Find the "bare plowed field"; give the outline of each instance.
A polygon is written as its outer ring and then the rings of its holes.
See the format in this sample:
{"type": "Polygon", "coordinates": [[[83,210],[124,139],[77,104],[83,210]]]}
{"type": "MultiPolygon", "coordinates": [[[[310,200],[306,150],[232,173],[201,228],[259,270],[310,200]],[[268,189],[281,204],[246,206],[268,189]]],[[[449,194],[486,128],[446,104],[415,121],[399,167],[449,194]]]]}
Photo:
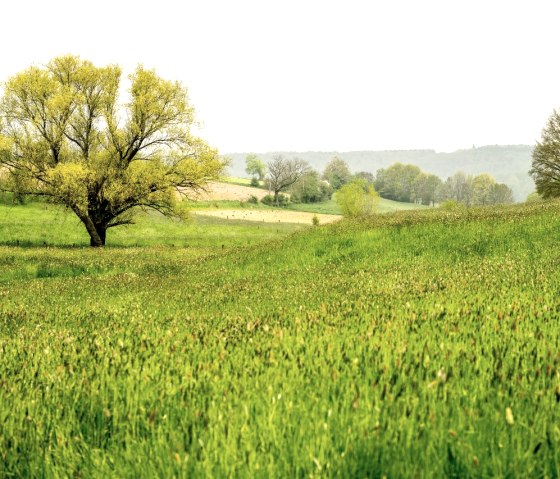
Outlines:
{"type": "MultiPolygon", "coordinates": [[[[271,223],[271,222],[300,223],[312,224],[313,213],[301,212],[286,210],[280,210],[234,209],[204,209],[202,210],[193,210],[192,213],[198,215],[218,217],[223,219],[240,220],[264,222],[271,223]]],[[[329,223],[341,219],[341,216],[337,215],[317,214],[320,224],[329,223]]]]}
{"type": "Polygon", "coordinates": [[[255,196],[260,200],[269,193],[266,189],[244,186],[227,183],[215,182],[209,182],[207,186],[207,192],[201,192],[196,199],[202,201],[212,201],[235,200],[244,201],[248,200],[251,196],[255,196]]]}

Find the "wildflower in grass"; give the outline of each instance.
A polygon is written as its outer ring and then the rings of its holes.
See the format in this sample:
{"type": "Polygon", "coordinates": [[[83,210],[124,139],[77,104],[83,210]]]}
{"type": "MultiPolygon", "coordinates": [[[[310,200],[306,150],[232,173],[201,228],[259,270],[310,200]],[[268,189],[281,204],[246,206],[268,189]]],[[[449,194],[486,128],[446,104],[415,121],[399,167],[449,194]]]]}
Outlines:
{"type": "Polygon", "coordinates": [[[514,417],[512,411],[513,410],[509,407],[507,407],[505,411],[505,415],[506,421],[509,425],[513,425],[514,423],[514,417]]]}

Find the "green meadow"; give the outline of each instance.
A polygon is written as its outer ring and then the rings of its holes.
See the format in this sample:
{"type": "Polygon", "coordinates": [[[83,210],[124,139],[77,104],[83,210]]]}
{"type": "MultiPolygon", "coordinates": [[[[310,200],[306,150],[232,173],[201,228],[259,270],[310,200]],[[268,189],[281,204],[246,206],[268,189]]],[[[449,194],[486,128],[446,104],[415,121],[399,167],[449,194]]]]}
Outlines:
{"type": "MultiPolygon", "coordinates": [[[[250,245],[272,240],[302,229],[302,225],[287,223],[261,223],[257,225],[248,221],[226,221],[206,216],[192,216],[185,221],[170,219],[154,212],[147,212],[139,215],[134,225],[110,229],[108,233],[108,248],[137,247],[171,247],[196,248],[199,252],[208,250],[223,249],[250,245]]],[[[84,247],[89,244],[89,237],[83,226],[73,213],[57,205],[41,203],[32,203],[22,206],[2,205],[0,202],[0,246],[23,246],[84,247]]],[[[249,203],[236,201],[221,201],[219,202],[202,202],[194,203],[197,209],[228,208],[249,208],[255,206],[249,203]]]]}
{"type": "MultiPolygon", "coordinates": [[[[327,201],[315,203],[292,203],[288,204],[287,209],[296,211],[300,211],[323,214],[337,214],[341,216],[342,212],[335,198],[333,198],[327,201]]],[[[420,204],[399,202],[383,198],[379,198],[379,202],[377,206],[377,211],[380,213],[387,213],[399,211],[428,209],[429,207],[420,204]]]]}
{"type": "Polygon", "coordinates": [[[109,230],[107,248],[86,248],[87,236],[72,215],[52,205],[0,206],[0,477],[247,477],[423,477],[559,477],[560,464],[560,202],[545,202],[510,207],[404,211],[323,226],[254,223],[200,218],[182,224],[153,214],[141,217],[137,225],[109,230]]]}

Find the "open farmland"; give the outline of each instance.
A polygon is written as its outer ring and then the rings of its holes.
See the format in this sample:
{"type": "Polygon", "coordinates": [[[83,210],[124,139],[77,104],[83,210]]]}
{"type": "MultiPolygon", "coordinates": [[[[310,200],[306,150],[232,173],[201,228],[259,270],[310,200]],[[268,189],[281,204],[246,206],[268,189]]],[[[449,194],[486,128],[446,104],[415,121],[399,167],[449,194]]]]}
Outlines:
{"type": "Polygon", "coordinates": [[[247,185],[243,185],[225,182],[210,181],[207,186],[206,191],[200,192],[196,197],[197,200],[202,201],[214,201],[231,200],[246,201],[253,196],[260,200],[267,195],[271,193],[268,190],[247,185]]]}
{"type": "MultiPolygon", "coordinates": [[[[287,207],[274,208],[258,203],[254,204],[247,201],[252,197],[260,200],[270,192],[265,189],[248,186],[251,180],[239,178],[230,178],[228,182],[209,182],[207,190],[197,195],[189,205],[196,214],[206,214],[201,210],[210,210],[209,215],[226,218],[232,215],[218,212],[217,209],[234,209],[237,217],[247,216],[248,221],[258,217],[257,221],[281,222],[310,223],[313,214],[317,214],[322,223],[328,223],[341,218],[342,212],[334,197],[326,201],[314,203],[289,203],[287,207]],[[259,209],[268,212],[259,214],[255,212],[247,214],[248,209],[255,210],[259,209]],[[290,212],[311,213],[311,215],[295,215],[290,212]],[[243,180],[247,184],[240,184],[243,180]]],[[[429,207],[420,204],[401,202],[380,198],[376,210],[380,213],[384,213],[407,210],[425,209],[429,207]]]]}
{"type": "Polygon", "coordinates": [[[11,208],[0,234],[0,324],[0,477],[559,477],[560,467],[560,206],[558,202],[492,209],[402,211],[360,222],[343,221],[314,228],[263,231],[258,223],[232,222],[231,244],[222,223],[199,224],[187,245],[178,241],[180,233],[167,234],[164,248],[144,234],[159,220],[157,231],[175,231],[178,226],[158,217],[146,217],[138,228],[123,229],[104,250],[73,247],[76,223],[56,221],[48,240],[39,237],[43,229],[30,229],[29,247],[15,246],[18,218],[40,213],[32,207],[11,208]],[[69,229],[63,238],[55,228],[69,229]]]}
{"type": "Polygon", "coordinates": [[[324,214],[298,211],[293,211],[279,208],[257,209],[250,209],[245,208],[241,209],[198,209],[193,210],[194,215],[209,216],[225,219],[236,219],[248,221],[255,221],[267,223],[296,223],[311,224],[315,215],[321,224],[330,223],[341,219],[341,215],[324,214]]]}

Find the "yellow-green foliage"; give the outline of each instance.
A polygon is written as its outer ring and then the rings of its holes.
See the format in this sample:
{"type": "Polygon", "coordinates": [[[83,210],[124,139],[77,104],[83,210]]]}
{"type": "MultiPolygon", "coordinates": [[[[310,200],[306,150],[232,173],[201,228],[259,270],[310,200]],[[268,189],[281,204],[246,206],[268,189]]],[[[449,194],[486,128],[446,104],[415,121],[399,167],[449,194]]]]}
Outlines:
{"type": "Polygon", "coordinates": [[[121,72],[117,66],[99,67],[73,56],[54,58],[45,68],[32,67],[7,80],[0,108],[4,121],[0,126],[0,163],[18,179],[17,192],[43,195],[70,208],[83,223],[91,237],[92,245],[103,245],[107,228],[130,222],[135,207],[150,207],[169,214],[174,214],[178,195],[187,194],[204,186],[206,182],[220,174],[224,165],[215,151],[190,131],[195,118],[185,90],[179,83],[165,80],[140,66],[130,77],[129,101],[121,109],[118,96],[121,72]]]}
{"type": "Polygon", "coordinates": [[[336,194],[336,200],[344,216],[351,217],[365,217],[373,214],[379,202],[379,196],[371,184],[367,184],[363,179],[357,179],[341,187],[336,194]]]}
{"type": "Polygon", "coordinates": [[[83,214],[87,214],[88,200],[88,181],[91,181],[86,165],[82,163],[72,163],[60,163],[51,168],[46,171],[46,181],[48,181],[51,188],[57,192],[57,196],[65,204],[74,204],[83,214]]]}

